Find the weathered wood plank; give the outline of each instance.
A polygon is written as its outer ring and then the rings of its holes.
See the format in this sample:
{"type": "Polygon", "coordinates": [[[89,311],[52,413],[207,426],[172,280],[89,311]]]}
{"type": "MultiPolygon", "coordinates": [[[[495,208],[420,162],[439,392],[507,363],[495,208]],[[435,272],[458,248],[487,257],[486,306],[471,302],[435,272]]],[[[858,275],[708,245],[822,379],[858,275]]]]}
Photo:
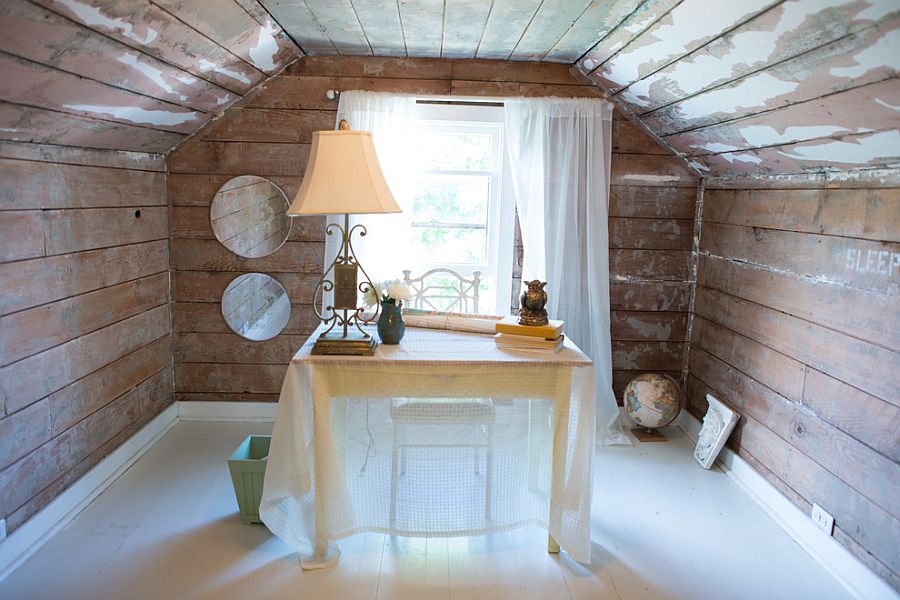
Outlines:
{"type": "Polygon", "coordinates": [[[652,370],[675,371],[681,369],[683,362],[684,344],[679,342],[616,341],[612,341],[612,361],[613,369],[620,370],[652,370]]]}
{"type": "Polygon", "coordinates": [[[0,317],[0,366],[4,366],[23,358],[99,329],[118,321],[146,311],[167,302],[168,296],[168,272],[158,274],[130,281],[66,299],[0,317]]]}
{"type": "Polygon", "coordinates": [[[0,315],[9,313],[135,279],[167,271],[168,267],[168,245],[165,240],[43,258],[0,264],[0,278],[5,292],[0,298],[0,315]]]}
{"type": "Polygon", "coordinates": [[[168,162],[171,173],[232,174],[270,176],[274,175],[291,176],[303,176],[309,156],[310,144],[239,142],[205,142],[197,141],[188,146],[182,146],[170,155],[168,162]]]}
{"type": "Polygon", "coordinates": [[[168,306],[163,305],[29,357],[7,366],[0,368],[0,397],[5,403],[7,412],[13,412],[29,405],[80,378],[100,368],[116,359],[166,335],[171,329],[168,306]],[[41,373],[41,377],[33,377],[34,373],[41,373]]]}
{"type": "Polygon", "coordinates": [[[691,250],[693,237],[693,220],[683,219],[617,218],[613,217],[609,219],[609,242],[610,248],[630,249],[691,250]]]}
{"type": "Polygon", "coordinates": [[[685,219],[694,219],[697,190],[689,187],[664,187],[656,185],[649,186],[637,184],[631,185],[611,185],[608,211],[610,218],[623,217],[685,219]]]}
{"type": "Polygon", "coordinates": [[[17,142],[65,145],[96,149],[119,150],[138,152],[165,152],[185,138],[183,134],[157,130],[104,120],[90,118],[28,106],[17,105],[0,102],[0,139],[17,142]]]}
{"type": "Polygon", "coordinates": [[[780,190],[708,190],[704,192],[703,220],[707,222],[786,230],[866,239],[876,241],[900,242],[900,189],[815,189],[784,191],[780,190]]]}
{"type": "Polygon", "coordinates": [[[612,126],[612,153],[650,154],[668,156],[670,151],[664,148],[652,138],[639,126],[625,119],[614,119],[612,126]]]}
{"type": "MultiPolygon", "coordinates": [[[[739,453],[742,458],[748,459],[765,476],[770,475],[778,479],[769,481],[777,486],[786,496],[796,503],[798,497],[807,503],[800,508],[807,513],[812,502],[816,502],[835,517],[836,525],[888,564],[897,562],[894,540],[900,532],[898,521],[860,494],[850,486],[753,418],[743,415],[739,424],[740,444],[739,453]],[[753,448],[752,454],[746,448],[753,448]]],[[[692,377],[689,384],[690,396],[710,393],[742,412],[738,401],[692,377]]]]}
{"type": "Polygon", "coordinates": [[[139,209],[127,208],[114,208],[67,210],[52,210],[44,211],[45,239],[45,250],[47,256],[115,246],[168,239],[168,216],[166,207],[144,207],[139,209]]]}
{"type": "Polygon", "coordinates": [[[193,401],[238,402],[265,402],[278,403],[280,394],[242,393],[212,392],[177,392],[173,395],[175,400],[189,402],[193,401]]]}
{"type": "Polygon", "coordinates": [[[701,349],[713,356],[744,373],[788,399],[798,403],[802,401],[806,365],[798,361],[697,315],[692,325],[691,346],[701,349]]]}
{"type": "Polygon", "coordinates": [[[542,59],[570,65],[575,62],[598,42],[603,39],[619,25],[643,0],[620,0],[615,2],[591,1],[574,23],[570,26],[542,59]]]}
{"type": "MultiPolygon", "coordinates": [[[[388,55],[362,57],[346,56],[307,56],[295,62],[284,71],[284,75],[310,77],[390,78],[395,79],[421,79],[432,80],[451,79],[451,70],[456,63],[440,59],[422,58],[394,58],[388,55]]],[[[367,31],[370,42],[374,46],[379,45],[367,31]]],[[[358,12],[362,11],[359,3],[353,2],[358,12]]],[[[379,9],[379,12],[390,12],[379,9]]],[[[399,35],[399,19],[397,23],[399,35]]],[[[390,42],[396,42],[397,37],[390,42]]]]}
{"type": "Polygon", "coordinates": [[[831,189],[835,188],[848,189],[891,188],[900,187],[900,170],[888,168],[864,168],[847,171],[826,171],[780,174],[764,174],[760,173],[720,177],[708,177],[704,179],[706,189],[773,189],[782,190],[805,189],[831,189]]]}
{"type": "Polygon", "coordinates": [[[373,54],[378,57],[406,57],[406,48],[403,42],[403,29],[401,24],[399,8],[396,2],[380,0],[353,0],[352,4],[357,16],[365,28],[365,36],[373,54]]]}
{"type": "Polygon", "coordinates": [[[531,62],[501,62],[493,60],[473,59],[475,60],[455,60],[449,63],[451,67],[450,79],[471,81],[494,82],[509,82],[557,85],[585,85],[571,74],[569,65],[531,62]]]}
{"type": "MultiPolygon", "coordinates": [[[[895,501],[895,494],[900,484],[900,465],[892,461],[836,428],[802,410],[799,404],[792,403],[741,372],[732,368],[706,352],[692,347],[690,354],[690,369],[693,374],[737,403],[743,413],[763,423],[780,437],[830,471],[897,519],[900,510],[895,501]],[[878,473],[878,477],[871,477],[871,473],[878,473]]],[[[879,424],[875,427],[882,427],[887,424],[879,424]]]]}
{"type": "Polygon", "coordinates": [[[525,97],[544,97],[548,96],[567,97],[605,98],[605,93],[593,86],[583,85],[507,82],[503,81],[473,81],[458,79],[452,79],[451,83],[450,95],[463,96],[508,97],[512,96],[525,97]]]}
{"type": "Polygon", "coordinates": [[[265,9],[285,31],[303,50],[307,55],[330,54],[335,54],[339,53],[322,27],[316,22],[314,16],[305,3],[275,1],[266,3],[265,9]]]}
{"type": "Polygon", "coordinates": [[[282,364],[227,364],[178,362],[175,366],[175,393],[193,392],[206,393],[214,392],[279,394],[286,366],[282,364]]]}
{"type": "MultiPolygon", "coordinates": [[[[729,3],[714,11],[709,11],[705,0],[686,0],[676,3],[669,12],[658,19],[625,47],[619,50],[590,74],[591,78],[611,92],[617,92],[707,43],[738,24],[751,18],[779,2],[775,0],[747,0],[737,3],[729,3]]],[[[618,32],[614,32],[605,43],[609,43],[618,32]]]]}
{"type": "Polygon", "coordinates": [[[176,362],[224,363],[233,364],[265,364],[286,366],[305,340],[306,336],[281,334],[272,339],[261,342],[247,340],[233,333],[184,333],[174,335],[174,356],[176,362]]]}
{"type": "MultiPolygon", "coordinates": [[[[209,207],[218,189],[237,174],[212,175],[206,174],[188,174],[172,173],[167,177],[169,203],[174,207],[183,206],[209,207]]],[[[284,191],[287,197],[291,199],[295,197],[303,178],[299,176],[268,176],[267,178],[284,191]]]]}
{"type": "Polygon", "coordinates": [[[892,349],[897,349],[900,338],[900,306],[888,295],[834,283],[814,280],[716,257],[700,255],[697,283],[795,316],[892,349]]]}
{"type": "Polygon", "coordinates": [[[165,206],[166,200],[166,174],[114,168],[53,164],[20,160],[0,159],[0,167],[4,175],[0,180],[0,210],[94,208],[123,206],[165,206]]]}
{"type": "Polygon", "coordinates": [[[611,169],[611,185],[629,186],[627,185],[677,187],[689,187],[696,191],[700,178],[679,159],[673,156],[655,156],[617,153],[612,156],[611,169]]]}
{"type": "Polygon", "coordinates": [[[630,311],[612,310],[611,315],[611,334],[612,340],[621,341],[686,341],[687,314],[682,312],[656,311],[630,311]]]}
{"type": "Polygon", "coordinates": [[[589,0],[549,3],[544,1],[539,7],[509,56],[509,60],[526,61],[540,61],[550,52],[557,43],[579,19],[591,3],[589,0]]]}
{"type": "MultiPolygon", "coordinates": [[[[171,237],[177,239],[182,238],[215,239],[210,222],[210,211],[208,207],[192,206],[176,206],[171,209],[171,237]]],[[[311,216],[309,217],[298,217],[291,219],[291,228],[287,240],[292,241],[325,241],[325,216],[311,216]]],[[[4,214],[0,213],[0,224],[4,214]]]]}
{"type": "Polygon", "coordinates": [[[531,21],[535,13],[542,4],[541,0],[493,0],[492,9],[484,28],[476,56],[481,59],[492,59],[507,60],[516,44],[531,21]]]}
{"type": "Polygon", "coordinates": [[[896,462],[900,462],[900,444],[898,444],[897,433],[900,429],[900,409],[892,405],[810,367],[806,367],[802,399],[802,404],[824,420],[845,432],[896,462]]]}
{"type": "Polygon", "coordinates": [[[200,3],[187,0],[154,0],[154,3],[166,10],[197,31],[262,72],[272,75],[289,62],[300,52],[296,46],[284,33],[279,25],[268,18],[262,23],[258,22],[233,0],[206,0],[200,3]]]}
{"type": "Polygon", "coordinates": [[[238,96],[203,79],[192,76],[187,72],[122,44],[36,5],[26,2],[11,2],[0,5],[0,27],[4,32],[0,47],[3,51],[72,73],[132,91],[205,112],[216,112],[238,96]]]}
{"type": "Polygon", "coordinates": [[[40,446],[50,440],[50,414],[47,400],[43,400],[5,417],[0,416],[0,470],[4,469],[40,446]]]}
{"type": "Polygon", "coordinates": [[[609,251],[610,267],[610,272],[615,277],[621,277],[657,281],[687,281],[689,277],[690,252],[674,250],[630,250],[614,249],[609,251]]]}
{"type": "Polygon", "coordinates": [[[0,69],[5,73],[0,82],[0,99],[11,102],[87,117],[115,121],[137,126],[179,133],[189,133],[208,120],[209,114],[197,111],[124,90],[5,54],[0,54],[0,69]],[[42,91],[38,94],[33,93],[36,88],[42,91]]]}
{"type": "Polygon", "coordinates": [[[170,349],[171,337],[166,335],[116,360],[56,391],[48,397],[52,432],[56,436],[91,414],[97,411],[153,375],[171,363],[172,357],[170,349]]]}
{"type": "MultiPolygon", "coordinates": [[[[226,286],[240,273],[227,272],[177,271],[173,273],[172,295],[175,302],[201,302],[220,303],[226,286]]],[[[312,303],[315,287],[321,278],[321,274],[288,272],[284,273],[266,272],[271,276],[278,280],[285,288],[292,303],[307,305],[312,303]]]]}
{"type": "Polygon", "coordinates": [[[0,262],[6,262],[43,256],[45,252],[44,227],[44,213],[40,211],[28,210],[30,211],[0,211],[0,262]]]}
{"type": "Polygon", "coordinates": [[[492,3],[476,0],[445,0],[444,4],[441,45],[441,56],[446,59],[467,59],[475,57],[487,19],[492,9],[492,3]]]}
{"type": "Polygon", "coordinates": [[[765,345],[893,404],[900,406],[896,391],[900,386],[900,354],[766,307],[733,297],[698,285],[695,302],[696,314],[765,345]]]}
{"type": "Polygon", "coordinates": [[[881,291],[897,290],[899,284],[896,276],[900,268],[900,244],[891,242],[879,242],[834,236],[800,233],[770,229],[704,222],[700,244],[701,251],[725,258],[771,267],[826,281],[843,283],[881,291]]]}
{"type": "Polygon", "coordinates": [[[413,3],[398,3],[405,45],[408,56],[435,57],[441,57],[444,4],[443,0],[420,0],[413,3]]]}
{"type": "Polygon", "coordinates": [[[233,254],[216,240],[176,239],[172,241],[172,268],[181,271],[237,271],[288,272],[317,274],[321,275],[324,263],[324,242],[287,242],[276,252],[268,256],[257,258],[246,258],[233,254]]]}
{"type": "Polygon", "coordinates": [[[336,112],[321,110],[301,110],[259,109],[235,107],[205,127],[195,139],[209,141],[263,142],[274,143],[280,142],[311,144],[313,131],[330,130],[335,128],[336,112]]]}
{"type": "Polygon", "coordinates": [[[0,141],[0,157],[8,159],[24,160],[59,164],[83,166],[99,166],[137,171],[166,172],[165,157],[161,154],[142,152],[124,152],[100,149],[78,148],[37,143],[14,142],[0,141]]]}
{"type": "Polygon", "coordinates": [[[825,7],[815,1],[781,6],[711,43],[706,47],[633,85],[619,95],[620,99],[638,113],[654,112],[646,115],[648,125],[662,133],[673,133],[689,126],[698,126],[778,107],[894,76],[894,68],[889,61],[865,54],[867,48],[889,47],[889,35],[900,23],[886,19],[876,27],[871,20],[842,20],[848,11],[858,11],[863,5],[859,3],[846,3],[840,7],[825,7]],[[777,20],[786,17],[802,28],[803,20],[799,13],[821,11],[817,18],[822,35],[797,35],[796,30],[777,32],[771,28],[777,20]],[[778,32],[792,37],[791,43],[777,44],[778,32]],[[771,52],[759,52],[760,39],[766,37],[771,52]],[[855,35],[845,35],[851,29],[855,35]]]}
{"type": "MultiPolygon", "coordinates": [[[[173,332],[178,333],[232,333],[224,319],[220,302],[177,302],[174,307],[173,314],[173,332]]],[[[305,304],[292,304],[290,318],[282,334],[287,335],[300,335],[307,336],[317,327],[320,322],[316,316],[311,305],[305,304]]]]}
{"type": "Polygon", "coordinates": [[[167,12],[146,0],[105,0],[92,2],[90,6],[80,3],[57,0],[33,0],[38,4],[99,32],[137,50],[179,67],[191,73],[237,93],[244,93],[264,78],[264,74],[167,12]]]}
{"type": "Polygon", "coordinates": [[[818,98],[789,105],[772,112],[748,116],[722,123],[699,128],[665,137],[665,141],[691,157],[718,153],[722,149],[741,151],[778,144],[781,145],[830,138],[840,139],[849,134],[889,129],[892,124],[900,124],[900,119],[889,103],[894,100],[900,100],[900,89],[894,79],[861,86],[818,98]]]}
{"type": "Polygon", "coordinates": [[[683,312],[688,310],[691,288],[691,284],[687,282],[625,281],[618,281],[613,278],[610,282],[610,302],[612,310],[661,311],[674,311],[683,312]]]}
{"type": "Polygon", "coordinates": [[[310,10],[313,21],[320,30],[327,36],[334,47],[340,55],[372,55],[372,50],[369,45],[366,35],[354,10],[353,3],[349,0],[305,0],[306,7],[310,10]]]}

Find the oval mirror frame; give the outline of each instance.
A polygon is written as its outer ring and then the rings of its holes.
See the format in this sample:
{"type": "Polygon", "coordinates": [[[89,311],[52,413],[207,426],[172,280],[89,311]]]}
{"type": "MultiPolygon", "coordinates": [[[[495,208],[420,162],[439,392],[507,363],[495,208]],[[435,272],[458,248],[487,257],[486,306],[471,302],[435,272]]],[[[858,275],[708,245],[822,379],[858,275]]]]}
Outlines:
{"type": "Polygon", "coordinates": [[[252,341],[264,341],[275,337],[281,333],[289,322],[291,311],[290,299],[284,287],[274,277],[261,273],[245,273],[234,278],[228,285],[223,293],[221,304],[223,318],[231,330],[242,337],[252,341]]]}
{"type": "Polygon", "coordinates": [[[236,255],[247,258],[260,258],[274,253],[288,240],[293,220],[286,214],[289,204],[286,195],[277,185],[265,178],[253,175],[244,175],[228,180],[218,189],[210,205],[210,225],[217,240],[236,255]]]}

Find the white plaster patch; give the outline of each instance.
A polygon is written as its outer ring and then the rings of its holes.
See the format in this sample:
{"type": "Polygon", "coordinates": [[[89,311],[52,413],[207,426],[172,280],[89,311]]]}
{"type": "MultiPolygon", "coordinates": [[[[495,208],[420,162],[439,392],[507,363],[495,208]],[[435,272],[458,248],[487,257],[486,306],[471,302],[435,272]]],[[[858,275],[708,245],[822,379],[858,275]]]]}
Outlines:
{"type": "Polygon", "coordinates": [[[227,104],[231,99],[230,93],[220,97],[216,97],[216,102],[217,106],[221,106],[227,104]]]}
{"type": "Polygon", "coordinates": [[[138,107],[93,105],[83,104],[68,104],[64,107],[74,110],[108,116],[136,123],[165,126],[179,125],[197,119],[197,113],[193,111],[180,113],[158,110],[149,110],[138,107]]]}
{"type": "Polygon", "coordinates": [[[730,153],[726,153],[717,155],[726,161],[730,164],[734,164],[736,162],[759,164],[763,161],[758,157],[750,154],[730,153]]]}
{"type": "Polygon", "coordinates": [[[882,100],[878,98],[875,98],[874,101],[878,104],[896,112],[900,112],[900,105],[894,105],[882,100]]]}
{"type": "Polygon", "coordinates": [[[249,85],[251,82],[246,76],[236,71],[222,67],[202,57],[198,62],[200,69],[205,72],[208,71],[213,71],[220,74],[238,81],[249,85]]]}
{"type": "Polygon", "coordinates": [[[820,144],[796,147],[793,152],[778,151],[782,155],[799,160],[810,160],[854,164],[863,164],[876,159],[900,157],[900,131],[887,131],[859,138],[851,142],[847,142],[835,140],[820,144]]]}
{"type": "Polygon", "coordinates": [[[76,0],[54,0],[58,3],[70,9],[81,22],[88,26],[120,31],[125,37],[143,45],[149,44],[157,37],[158,31],[146,26],[146,33],[142,36],[137,33],[133,25],[120,18],[113,18],[106,15],[98,8],[76,0]]]}
{"type": "Polygon", "coordinates": [[[859,20],[867,20],[878,21],[889,14],[895,12],[900,8],[895,0],[868,0],[869,6],[854,17],[859,20]]]}
{"type": "Polygon", "coordinates": [[[742,108],[752,108],[764,106],[768,100],[793,91],[799,86],[799,82],[788,82],[775,77],[767,73],[761,73],[744,79],[736,86],[722,88],[687,99],[676,106],[681,116],[687,119],[696,119],[718,113],[733,113],[742,108]]]}
{"type": "Polygon", "coordinates": [[[608,62],[606,77],[623,85],[639,79],[643,68],[684,54],[691,43],[710,38],[717,33],[726,29],[750,14],[759,10],[770,4],[772,0],[745,0],[741,2],[723,2],[717,4],[715,10],[709,10],[708,0],[685,0],[669,13],[670,23],[659,23],[646,35],[656,41],[621,53],[608,62]]]}
{"type": "Polygon", "coordinates": [[[274,59],[279,50],[277,40],[274,34],[278,31],[278,27],[268,20],[259,30],[259,37],[256,46],[250,49],[249,55],[255,66],[265,71],[269,71],[273,70],[278,66],[274,59]]]}
{"type": "Polygon", "coordinates": [[[141,62],[135,54],[126,53],[115,59],[119,62],[131,67],[155,83],[156,85],[169,94],[175,95],[182,101],[187,100],[187,96],[179,93],[166,82],[165,76],[162,71],[148,64],[141,62]]]}
{"type": "Polygon", "coordinates": [[[19,131],[15,128],[0,128],[0,131],[5,132],[16,133],[19,131]]]}
{"type": "Polygon", "coordinates": [[[774,127],[761,125],[745,126],[739,129],[741,136],[752,146],[764,146],[801,141],[830,136],[835,133],[849,131],[843,127],[833,126],[788,126],[780,134],[774,127]]]}
{"type": "Polygon", "coordinates": [[[628,174],[622,175],[622,179],[629,180],[647,181],[660,182],[660,183],[678,181],[679,177],[676,175],[661,175],[639,174],[628,174]]]}
{"type": "Polygon", "coordinates": [[[694,144],[690,147],[707,150],[714,153],[727,152],[731,151],[740,150],[741,148],[731,145],[715,142],[710,142],[703,144],[694,144]]]}
{"type": "Polygon", "coordinates": [[[698,170],[704,172],[708,172],[711,170],[710,167],[702,163],[695,161],[689,161],[688,164],[698,170]]]}
{"type": "Polygon", "coordinates": [[[871,70],[883,67],[887,67],[895,70],[900,69],[900,30],[892,30],[881,37],[873,44],[853,55],[852,59],[856,64],[851,66],[843,67],[835,67],[830,70],[830,74],[837,77],[856,78],[861,76],[871,70]]]}
{"type": "Polygon", "coordinates": [[[657,18],[656,12],[649,12],[642,20],[638,20],[622,27],[624,29],[630,33],[637,34],[644,30],[648,26],[657,18]]]}
{"type": "Polygon", "coordinates": [[[197,82],[199,80],[195,77],[184,73],[178,73],[175,77],[178,81],[187,85],[191,85],[197,82]]]}

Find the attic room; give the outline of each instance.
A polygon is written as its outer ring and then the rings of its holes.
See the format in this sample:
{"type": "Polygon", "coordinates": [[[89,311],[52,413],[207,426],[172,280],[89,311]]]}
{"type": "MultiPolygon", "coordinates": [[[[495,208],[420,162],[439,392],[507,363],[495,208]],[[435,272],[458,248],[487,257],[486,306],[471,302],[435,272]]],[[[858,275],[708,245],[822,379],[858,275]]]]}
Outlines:
{"type": "Polygon", "coordinates": [[[320,598],[900,599],[900,3],[886,0],[4,0],[0,5],[0,599],[320,598]]]}

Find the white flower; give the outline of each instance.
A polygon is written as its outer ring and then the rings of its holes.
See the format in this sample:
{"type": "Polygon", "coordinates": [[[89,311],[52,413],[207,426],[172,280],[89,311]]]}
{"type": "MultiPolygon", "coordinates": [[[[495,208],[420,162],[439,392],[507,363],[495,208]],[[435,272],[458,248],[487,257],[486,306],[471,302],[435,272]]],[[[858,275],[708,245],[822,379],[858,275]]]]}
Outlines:
{"type": "Polygon", "coordinates": [[[410,293],[409,288],[404,284],[398,280],[390,282],[386,282],[384,294],[389,298],[393,299],[397,302],[410,300],[410,293]]]}
{"type": "Polygon", "coordinates": [[[376,305],[379,301],[382,291],[380,287],[377,284],[373,283],[368,286],[363,294],[363,301],[366,307],[370,307],[376,305]]]}

